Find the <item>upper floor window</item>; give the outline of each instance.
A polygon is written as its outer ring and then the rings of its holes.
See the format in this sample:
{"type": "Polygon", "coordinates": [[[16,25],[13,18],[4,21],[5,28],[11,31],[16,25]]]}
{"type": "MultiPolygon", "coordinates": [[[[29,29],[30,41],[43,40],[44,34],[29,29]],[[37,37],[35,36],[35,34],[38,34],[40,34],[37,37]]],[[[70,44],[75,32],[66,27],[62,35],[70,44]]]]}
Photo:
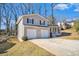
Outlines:
{"type": "Polygon", "coordinates": [[[27,23],[29,23],[29,19],[27,17],[27,23]]]}
{"type": "Polygon", "coordinates": [[[34,24],[34,19],[32,19],[32,24],[34,24]]]}
{"type": "Polygon", "coordinates": [[[41,24],[41,19],[40,21],[40,26],[41,24]]]}
{"type": "Polygon", "coordinates": [[[27,23],[32,24],[34,24],[34,19],[31,19],[27,18],[27,23]]]}
{"type": "Polygon", "coordinates": [[[45,21],[43,21],[43,25],[45,25],[45,21]]]}
{"type": "Polygon", "coordinates": [[[40,19],[40,25],[45,25],[45,21],[41,21],[40,19]]]}

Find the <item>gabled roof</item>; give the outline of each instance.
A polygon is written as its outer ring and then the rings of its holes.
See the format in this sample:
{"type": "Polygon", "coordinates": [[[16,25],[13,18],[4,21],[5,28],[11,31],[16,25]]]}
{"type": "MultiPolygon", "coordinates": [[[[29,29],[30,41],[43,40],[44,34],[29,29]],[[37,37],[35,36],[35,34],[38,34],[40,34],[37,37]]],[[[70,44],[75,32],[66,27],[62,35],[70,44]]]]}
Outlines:
{"type": "Polygon", "coordinates": [[[42,19],[49,22],[49,20],[38,14],[29,14],[27,15],[23,15],[19,17],[16,23],[16,24],[20,24],[19,23],[22,19],[23,17],[27,17],[27,19],[29,15],[30,17],[33,16],[38,16],[42,18],[44,18],[42,19]]]}

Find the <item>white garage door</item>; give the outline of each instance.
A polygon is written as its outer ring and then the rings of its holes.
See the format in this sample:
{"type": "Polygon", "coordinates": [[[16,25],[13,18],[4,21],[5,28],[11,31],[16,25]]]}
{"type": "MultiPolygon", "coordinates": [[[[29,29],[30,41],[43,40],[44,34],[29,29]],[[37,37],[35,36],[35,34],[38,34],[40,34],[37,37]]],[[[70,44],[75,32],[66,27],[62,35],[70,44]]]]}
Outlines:
{"type": "Polygon", "coordinates": [[[27,37],[30,38],[36,38],[37,37],[36,34],[36,30],[34,29],[27,29],[27,37]]]}
{"type": "Polygon", "coordinates": [[[41,30],[41,37],[49,37],[49,31],[47,30],[41,30]]]}

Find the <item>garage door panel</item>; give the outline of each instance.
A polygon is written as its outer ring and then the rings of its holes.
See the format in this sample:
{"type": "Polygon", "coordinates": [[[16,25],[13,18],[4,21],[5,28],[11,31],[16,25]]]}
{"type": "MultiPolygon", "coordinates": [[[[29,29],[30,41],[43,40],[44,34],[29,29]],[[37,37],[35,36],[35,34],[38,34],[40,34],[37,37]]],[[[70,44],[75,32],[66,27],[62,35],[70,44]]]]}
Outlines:
{"type": "Polygon", "coordinates": [[[36,38],[37,37],[36,32],[36,30],[34,29],[27,29],[27,37],[30,38],[36,38]]]}
{"type": "Polygon", "coordinates": [[[41,30],[41,37],[49,37],[49,31],[47,30],[41,30]]]}

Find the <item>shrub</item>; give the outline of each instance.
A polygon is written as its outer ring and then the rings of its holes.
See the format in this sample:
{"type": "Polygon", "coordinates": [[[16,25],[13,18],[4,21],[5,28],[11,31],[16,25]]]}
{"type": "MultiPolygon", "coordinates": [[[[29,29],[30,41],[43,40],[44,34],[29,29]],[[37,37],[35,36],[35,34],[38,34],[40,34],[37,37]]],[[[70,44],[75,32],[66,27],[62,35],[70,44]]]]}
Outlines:
{"type": "Polygon", "coordinates": [[[76,22],[75,20],[74,27],[77,33],[78,32],[79,34],[79,20],[77,20],[76,22]]]}
{"type": "Polygon", "coordinates": [[[23,36],[22,38],[25,42],[26,41],[28,40],[27,36],[23,36]]]}

